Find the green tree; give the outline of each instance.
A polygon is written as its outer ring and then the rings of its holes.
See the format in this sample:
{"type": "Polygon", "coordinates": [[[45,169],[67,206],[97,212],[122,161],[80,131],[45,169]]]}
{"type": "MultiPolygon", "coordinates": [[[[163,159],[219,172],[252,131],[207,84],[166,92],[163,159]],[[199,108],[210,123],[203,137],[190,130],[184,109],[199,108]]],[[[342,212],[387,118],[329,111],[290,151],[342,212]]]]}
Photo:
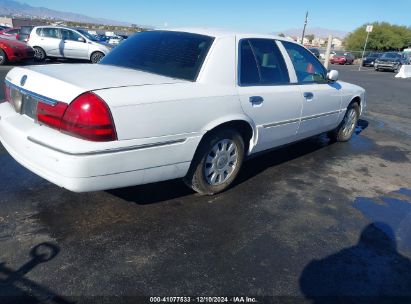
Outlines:
{"type": "Polygon", "coordinates": [[[314,41],[315,36],[312,34],[307,34],[309,35],[305,35],[305,39],[306,37],[311,43],[313,39],[314,41]]]}
{"type": "MultiPolygon", "coordinates": [[[[373,32],[370,33],[367,46],[367,50],[378,50],[382,51],[393,50],[400,50],[408,46],[411,42],[411,29],[404,26],[395,25],[385,22],[373,22],[373,32]]],[[[348,50],[357,51],[363,49],[367,33],[366,32],[367,23],[355,30],[347,36],[344,42],[345,45],[348,50]]]]}
{"type": "Polygon", "coordinates": [[[283,33],[278,34],[279,37],[285,37],[285,34],[283,33]]]}

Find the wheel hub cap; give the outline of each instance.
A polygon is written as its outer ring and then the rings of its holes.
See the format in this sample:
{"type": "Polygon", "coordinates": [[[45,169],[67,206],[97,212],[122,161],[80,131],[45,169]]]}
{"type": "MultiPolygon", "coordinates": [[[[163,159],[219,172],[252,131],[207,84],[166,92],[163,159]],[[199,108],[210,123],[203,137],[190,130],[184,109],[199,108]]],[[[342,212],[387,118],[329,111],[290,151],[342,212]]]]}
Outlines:
{"type": "Polygon", "coordinates": [[[232,140],[226,139],[220,141],[216,144],[212,148],[207,155],[206,160],[204,166],[204,172],[207,182],[211,185],[216,185],[221,184],[228,180],[234,171],[238,163],[238,153],[236,144],[232,140]]]}
{"type": "Polygon", "coordinates": [[[355,110],[354,109],[350,109],[346,116],[344,125],[343,130],[344,135],[346,135],[351,134],[354,130],[356,123],[357,119],[357,115],[355,110]]]}

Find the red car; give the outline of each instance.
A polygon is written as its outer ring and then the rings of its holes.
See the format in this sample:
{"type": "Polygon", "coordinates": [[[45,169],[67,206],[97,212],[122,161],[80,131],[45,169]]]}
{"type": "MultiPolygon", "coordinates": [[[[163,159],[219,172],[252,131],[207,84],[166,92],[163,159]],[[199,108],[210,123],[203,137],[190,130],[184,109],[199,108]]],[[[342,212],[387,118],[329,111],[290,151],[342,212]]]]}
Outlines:
{"type": "Polygon", "coordinates": [[[26,44],[19,41],[5,38],[0,38],[0,66],[8,62],[14,62],[26,60],[34,58],[34,50],[26,44]]]}
{"type": "Polygon", "coordinates": [[[8,38],[12,38],[16,39],[16,36],[19,34],[20,30],[19,28],[7,28],[5,29],[0,31],[0,39],[2,35],[8,38]]]}
{"type": "Polygon", "coordinates": [[[336,52],[336,54],[331,58],[330,59],[330,63],[333,64],[338,64],[342,65],[347,64],[353,64],[355,58],[354,57],[351,53],[347,52],[336,52]]]}

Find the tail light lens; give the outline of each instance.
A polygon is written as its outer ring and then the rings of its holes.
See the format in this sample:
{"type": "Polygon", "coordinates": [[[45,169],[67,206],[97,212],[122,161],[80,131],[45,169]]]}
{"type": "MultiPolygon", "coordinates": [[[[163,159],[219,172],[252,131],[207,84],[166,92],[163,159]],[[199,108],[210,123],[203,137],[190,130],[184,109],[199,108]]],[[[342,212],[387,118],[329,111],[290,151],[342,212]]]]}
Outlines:
{"type": "Polygon", "coordinates": [[[23,40],[26,42],[28,42],[30,38],[30,35],[27,35],[27,38],[23,40]]]}
{"type": "Polygon", "coordinates": [[[60,130],[61,124],[61,120],[64,114],[68,107],[68,105],[60,102],[53,106],[42,102],[39,102],[37,106],[37,119],[38,121],[47,125],[53,128],[60,130]]]}
{"type": "Polygon", "coordinates": [[[92,141],[113,141],[118,139],[115,130],[114,123],[109,109],[105,102],[93,93],[88,92],[79,96],[69,105],[60,102],[53,106],[39,102],[37,108],[37,117],[38,121],[73,136],[92,141]]]}
{"type": "Polygon", "coordinates": [[[16,39],[19,40],[20,40],[20,34],[16,34],[16,39]]]}
{"type": "Polygon", "coordinates": [[[93,141],[113,141],[117,139],[114,125],[110,110],[104,101],[94,94],[89,92],[78,96],[69,106],[65,112],[61,122],[61,130],[68,133],[81,138],[93,141]]]}

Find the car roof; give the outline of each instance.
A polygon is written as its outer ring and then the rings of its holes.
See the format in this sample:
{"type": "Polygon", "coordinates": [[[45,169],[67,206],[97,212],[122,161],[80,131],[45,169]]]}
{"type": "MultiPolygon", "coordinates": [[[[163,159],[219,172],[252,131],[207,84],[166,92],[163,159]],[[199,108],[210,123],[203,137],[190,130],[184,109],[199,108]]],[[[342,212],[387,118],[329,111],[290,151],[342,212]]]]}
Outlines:
{"type": "Polygon", "coordinates": [[[168,31],[183,32],[204,35],[209,36],[217,38],[224,37],[242,37],[259,38],[274,39],[286,41],[295,42],[288,38],[270,34],[257,33],[247,32],[233,31],[221,29],[211,28],[162,28],[157,30],[168,31]]]}

